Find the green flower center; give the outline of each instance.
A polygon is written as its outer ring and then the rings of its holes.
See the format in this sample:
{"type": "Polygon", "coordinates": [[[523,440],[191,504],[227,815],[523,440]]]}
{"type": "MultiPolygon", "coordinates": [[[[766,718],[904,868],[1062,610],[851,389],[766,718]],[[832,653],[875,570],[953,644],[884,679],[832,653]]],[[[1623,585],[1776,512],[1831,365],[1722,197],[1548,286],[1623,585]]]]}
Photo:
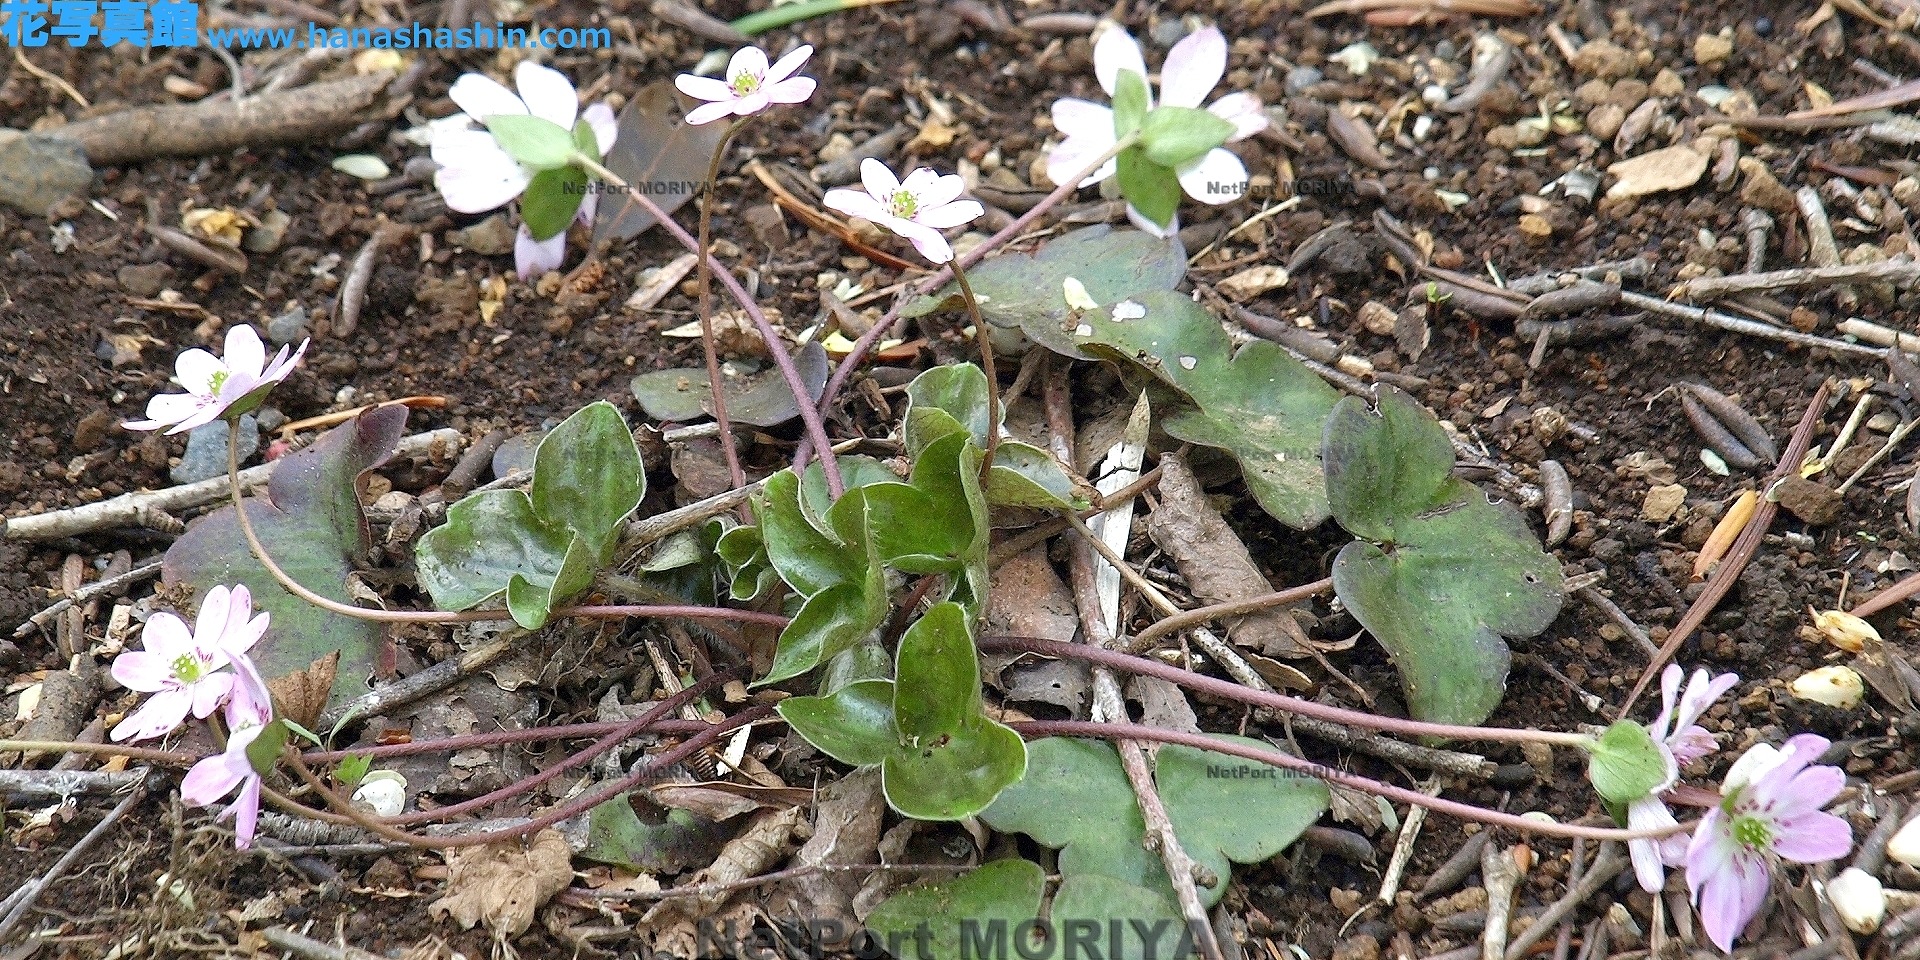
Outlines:
{"type": "Polygon", "coordinates": [[[747,96],[758,90],[761,84],[761,77],[751,73],[744,72],[732,78],[730,85],[736,96],[741,97],[747,96]]]}
{"type": "Polygon", "coordinates": [[[179,681],[186,684],[196,683],[202,677],[202,665],[196,657],[189,653],[180,655],[172,663],[172,672],[179,681]]]}
{"type": "Polygon", "coordinates": [[[219,393],[223,385],[229,377],[229,372],[224,370],[214,372],[209,381],[209,392],[215,394],[219,393]]]}
{"type": "Polygon", "coordinates": [[[912,192],[901,189],[894,192],[889,200],[889,213],[893,216],[903,219],[912,219],[919,207],[919,202],[917,198],[912,192]]]}
{"type": "Polygon", "coordinates": [[[1745,846],[1751,848],[1763,848],[1770,847],[1773,839],[1772,831],[1767,823],[1755,817],[1743,815],[1734,818],[1732,822],[1732,832],[1735,839],[1745,846]]]}

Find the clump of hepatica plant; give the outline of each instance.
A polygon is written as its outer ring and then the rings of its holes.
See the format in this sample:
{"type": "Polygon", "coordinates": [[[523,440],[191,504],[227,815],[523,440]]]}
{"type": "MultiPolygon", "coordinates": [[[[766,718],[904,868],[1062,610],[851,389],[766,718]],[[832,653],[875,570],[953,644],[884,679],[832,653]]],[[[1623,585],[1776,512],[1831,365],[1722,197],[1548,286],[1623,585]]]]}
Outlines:
{"type": "MultiPolygon", "coordinates": [[[[1775,870],[1781,862],[1809,864],[1841,858],[1851,850],[1851,830],[1846,821],[1822,810],[1844,787],[1845,775],[1838,767],[1812,764],[1830,745],[1824,738],[1803,733],[1789,739],[1782,748],[1757,742],[1730,767],[1720,790],[1693,829],[1627,841],[1636,876],[1643,889],[1656,893],[1664,887],[1666,867],[1682,867],[1709,939],[1729,952],[1737,936],[1765,905],[1775,870]]],[[[1681,769],[1718,749],[1712,734],[1696,722],[1717,700],[1738,684],[1738,676],[1697,670],[1682,689],[1683,669],[1670,664],[1662,674],[1662,708],[1650,729],[1628,719],[1617,722],[1588,747],[1593,788],[1629,829],[1651,832],[1680,827],[1667,802],[1679,800],[1681,769]]]]}
{"type": "Polygon", "coordinates": [[[462,213],[485,212],[519,199],[521,223],[515,236],[516,270],[522,279],[557,268],[564,262],[566,229],[572,221],[591,222],[597,201],[589,185],[588,162],[596,166],[612,147],[619,131],[611,107],[599,102],[580,111],[574,86],[561,72],[526,60],[515,69],[517,94],[491,78],[474,72],[462,75],[447,92],[465,117],[484,126],[438,130],[432,141],[431,155],[440,166],[434,181],[449,208],[462,213]]]}
{"type": "Polygon", "coordinates": [[[1162,66],[1159,103],[1155,104],[1140,46],[1122,27],[1110,26],[1094,41],[1095,76],[1112,100],[1111,108],[1076,98],[1059,99],[1052,107],[1052,121],[1065,139],[1048,155],[1047,173],[1057,183],[1064,183],[1101,156],[1121,147],[1116,156],[1079,184],[1086,187],[1116,175],[1134,225],[1160,236],[1179,229],[1176,214],[1181,194],[1211,205],[1228,204],[1244,195],[1250,178],[1241,160],[1222,145],[1250,137],[1268,125],[1259,100],[1247,92],[1229,93],[1202,109],[1200,105],[1225,73],[1229,45],[1217,27],[1207,27],[1175,43],[1162,66]]]}

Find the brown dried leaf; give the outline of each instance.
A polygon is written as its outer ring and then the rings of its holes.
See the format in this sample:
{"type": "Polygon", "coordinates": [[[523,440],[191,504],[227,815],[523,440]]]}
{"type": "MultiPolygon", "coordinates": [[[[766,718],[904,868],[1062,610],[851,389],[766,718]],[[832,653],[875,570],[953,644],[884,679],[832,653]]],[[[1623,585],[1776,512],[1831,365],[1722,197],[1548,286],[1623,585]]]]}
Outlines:
{"type": "Polygon", "coordinates": [[[1197,716],[1181,688],[1165,680],[1153,677],[1137,676],[1128,681],[1126,692],[1128,698],[1141,704],[1141,716],[1139,722],[1144,725],[1197,734],[1201,732],[1197,720],[1197,716]]]}
{"type": "MultiPolygon", "coordinates": [[[[640,90],[620,113],[616,144],[603,162],[636,190],[643,190],[668,215],[692,198],[703,179],[726,125],[718,123],[696,126],[684,124],[685,102],[669,82],[658,81],[640,90]]],[[[629,194],[623,193],[603,198],[595,218],[594,243],[631,238],[651,228],[658,221],[629,194]]]]}
{"type": "MultiPolygon", "coordinates": [[[[704,884],[735,884],[761,875],[787,855],[787,847],[795,828],[802,822],[805,813],[799,807],[762,814],[741,834],[724,847],[711,865],[694,875],[681,886],[694,886],[704,884]]],[[[694,919],[710,915],[724,903],[731,893],[721,892],[666,900],[652,908],[643,918],[643,923],[652,923],[663,914],[694,919]]]]}
{"type": "Polygon", "coordinates": [[[1044,546],[1037,546],[1011,558],[992,571],[986,625],[991,632],[1044,638],[1064,642],[1072,641],[1078,629],[1078,618],[1071,593],[1048,560],[1044,546]]]}
{"type": "MultiPolygon", "coordinates": [[[[1246,599],[1272,592],[1273,588],[1252,561],[1249,551],[1207,499],[1205,492],[1179,455],[1162,456],[1161,502],[1149,519],[1149,534],[1173,560],[1195,596],[1212,603],[1246,599]]],[[[1275,657],[1306,657],[1307,638],[1285,609],[1271,609],[1247,615],[1227,623],[1235,643],[1275,657]]]]}
{"type": "MultiPolygon", "coordinates": [[[[792,866],[845,866],[875,862],[885,808],[878,769],[866,768],[821,787],[813,819],[814,834],[793,858],[792,866]]],[[[850,928],[854,925],[853,898],[860,888],[861,877],[852,871],[830,870],[801,875],[780,888],[769,911],[776,916],[800,916],[838,921],[850,928]]]]}
{"type": "Polygon", "coordinates": [[[560,832],[551,828],[540,831],[529,844],[516,839],[478,847],[465,848],[448,853],[447,895],[429,905],[430,912],[448,914],[466,930],[482,922],[500,943],[511,939],[530,927],[537,910],[571,882],[570,848],[560,832]]]}
{"type": "Polygon", "coordinates": [[[665,807],[686,810],[710,820],[724,821],[767,805],[756,799],[706,787],[685,785],[660,785],[652,789],[655,801],[665,807]]]}
{"type": "Polygon", "coordinates": [[[341,652],[337,649],[328,655],[315,660],[307,668],[266,681],[278,714],[288,717],[310,729],[316,726],[329,698],[337,673],[341,652]]]}

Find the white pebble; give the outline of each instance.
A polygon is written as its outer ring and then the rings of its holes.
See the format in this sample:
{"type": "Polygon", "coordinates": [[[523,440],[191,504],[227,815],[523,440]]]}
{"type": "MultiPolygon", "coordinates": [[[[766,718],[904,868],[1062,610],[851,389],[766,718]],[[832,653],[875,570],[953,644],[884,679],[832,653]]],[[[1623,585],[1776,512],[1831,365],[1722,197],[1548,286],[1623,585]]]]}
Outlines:
{"type": "Polygon", "coordinates": [[[1858,706],[1864,698],[1864,681],[1860,674],[1843,664],[1815,669],[1803,674],[1789,683],[1789,689],[1793,696],[1840,709],[1851,709],[1858,706]]]}
{"type": "Polygon", "coordinates": [[[1915,816],[1904,825],[1890,840],[1886,849],[1887,856],[1896,861],[1911,866],[1920,866],[1920,816],[1915,816]]]}
{"type": "Polygon", "coordinates": [[[404,810],[406,801],[406,780],[393,771],[376,771],[367,775],[353,795],[352,801],[368,806],[376,815],[383,817],[396,816],[404,810]]]}
{"type": "Polygon", "coordinates": [[[1870,874],[1851,866],[1826,884],[1826,896],[1845,925],[1857,934],[1870,935],[1878,930],[1885,916],[1887,899],[1881,882],[1870,874]]]}

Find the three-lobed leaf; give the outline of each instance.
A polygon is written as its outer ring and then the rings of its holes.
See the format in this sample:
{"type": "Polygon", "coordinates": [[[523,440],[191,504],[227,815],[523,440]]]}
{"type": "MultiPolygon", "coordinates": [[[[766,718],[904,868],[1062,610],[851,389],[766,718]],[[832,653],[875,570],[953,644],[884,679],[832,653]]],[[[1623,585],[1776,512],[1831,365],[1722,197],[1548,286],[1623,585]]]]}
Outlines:
{"type": "Polygon", "coordinates": [[[531,630],[544,624],[553,607],[589,586],[595,573],[610,560],[623,522],[644,496],[645,474],[635,441],[616,408],[603,400],[580,409],[543,438],[535,454],[534,475],[527,490],[481,491],[450,506],[446,523],[422,536],[416,546],[417,577],[442,609],[466,609],[503,594],[517,624],[531,630]]]}
{"type": "Polygon", "coordinates": [[[1259,340],[1235,351],[1230,337],[1206,308],[1173,291],[1152,291],[1103,305],[1085,324],[1077,341],[1090,352],[1131,361],[1184,394],[1191,404],[1171,406],[1161,425],[1178,439],[1227,450],[1238,460],[1250,492],[1266,512],[1295,529],[1311,529],[1330,515],[1321,451],[1324,427],[1340,395],[1277,345],[1259,340]]]}
{"type": "Polygon", "coordinates": [[[1620,720],[1611,725],[1601,736],[1587,746],[1589,754],[1589,776],[1596,792],[1611,804],[1627,804],[1644,797],[1665,783],[1672,772],[1668,769],[1667,758],[1646,728],[1632,720],[1620,720]]]}
{"type": "MultiPolygon", "coordinates": [[[[930,444],[957,433],[965,433],[975,445],[984,448],[990,433],[988,403],[984,373],[971,363],[938,366],[921,373],[907,386],[908,407],[903,416],[903,435],[909,457],[917,459],[930,444]]],[[[1048,452],[1022,442],[1003,438],[996,450],[994,465],[986,479],[985,492],[987,502],[997,505],[1060,509],[1084,509],[1089,503],[1060,464],[1048,452]]]]}
{"type": "Polygon", "coordinates": [[[1500,703],[1511,656],[1503,637],[1531,637],[1547,627],[1560,610],[1562,572],[1510,505],[1492,502],[1476,487],[1451,475],[1451,448],[1436,421],[1405,394],[1381,384],[1377,413],[1358,398],[1343,398],[1326,424],[1325,457],[1330,502],[1341,525],[1364,538],[1343,547],[1331,570],[1337,596],[1394,657],[1413,716],[1428,721],[1470,725],[1484,721],[1500,703]]]}
{"type": "MultiPolygon", "coordinates": [[[[346,580],[368,551],[369,536],[359,497],[366,472],[383,464],[404,432],[409,412],[403,405],[377,407],[333,429],[308,446],[279,460],[264,495],[244,499],[250,522],[269,553],[288,575],[311,591],[343,603],[353,603],[346,580]]],[[[348,678],[329,701],[337,704],[365,693],[364,680],[372,675],[384,633],[381,624],[324,610],[286,591],[253,555],[230,505],[193,521],[163,556],[163,582],[189,585],[197,600],[216,584],[247,584],[257,607],[271,615],[272,629],[251,651],[260,671],[269,679],[297,671],[337,650],[341,655],[337,675],[348,678]]]]}

